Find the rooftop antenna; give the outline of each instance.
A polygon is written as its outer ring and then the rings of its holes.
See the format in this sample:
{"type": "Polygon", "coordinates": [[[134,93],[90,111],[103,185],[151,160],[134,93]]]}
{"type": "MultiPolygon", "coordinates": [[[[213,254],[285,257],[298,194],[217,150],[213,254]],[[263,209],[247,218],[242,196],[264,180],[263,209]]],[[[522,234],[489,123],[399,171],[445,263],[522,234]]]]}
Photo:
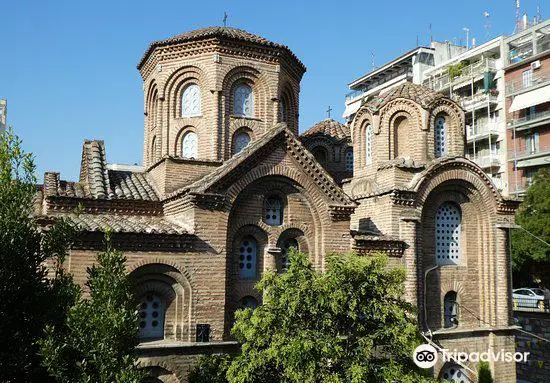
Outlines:
{"type": "Polygon", "coordinates": [[[516,8],[516,22],[515,31],[516,33],[520,31],[521,30],[520,17],[520,0],[515,0],[516,8]]]}
{"type": "Polygon", "coordinates": [[[417,33],[416,38],[416,47],[420,46],[419,45],[419,37],[417,33]]]}
{"type": "Polygon", "coordinates": [[[430,41],[430,45],[433,41],[432,30],[432,25],[433,24],[429,23],[428,32],[429,30],[430,41]]]}
{"type": "Polygon", "coordinates": [[[374,50],[371,50],[372,67],[372,71],[374,71],[376,67],[375,66],[375,54],[374,50]]]}
{"type": "Polygon", "coordinates": [[[489,40],[490,38],[490,30],[491,26],[490,19],[490,13],[487,11],[486,10],[483,14],[483,15],[485,18],[485,24],[484,24],[486,35],[486,39],[489,40]]]}
{"type": "Polygon", "coordinates": [[[466,48],[468,51],[469,47],[469,35],[470,29],[467,27],[463,27],[463,31],[465,31],[466,35],[466,48]]]}
{"type": "Polygon", "coordinates": [[[225,28],[227,25],[227,21],[228,15],[226,11],[224,11],[223,24],[225,28]]]}
{"type": "Polygon", "coordinates": [[[541,12],[540,7],[540,5],[537,5],[537,23],[540,23],[542,20],[541,12]]]}

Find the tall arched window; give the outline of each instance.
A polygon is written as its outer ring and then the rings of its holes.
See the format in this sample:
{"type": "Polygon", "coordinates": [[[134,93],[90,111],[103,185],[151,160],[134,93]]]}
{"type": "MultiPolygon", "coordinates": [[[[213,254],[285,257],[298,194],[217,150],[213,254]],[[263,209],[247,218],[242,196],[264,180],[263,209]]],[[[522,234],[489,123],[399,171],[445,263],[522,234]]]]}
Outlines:
{"type": "Polygon", "coordinates": [[[345,152],[345,170],[349,172],[352,172],[353,170],[353,150],[352,148],[348,148],[345,152]]]}
{"type": "Polygon", "coordinates": [[[280,197],[270,197],[265,200],[265,223],[271,226],[277,226],[282,224],[283,208],[283,203],[280,197]]]}
{"type": "Polygon", "coordinates": [[[182,93],[182,117],[186,117],[197,116],[201,114],[201,96],[200,87],[196,84],[190,84],[185,87],[182,93]]]}
{"type": "Polygon", "coordinates": [[[141,339],[164,338],[164,305],[160,297],[152,293],[148,293],[141,297],[139,311],[139,322],[140,330],[139,335],[141,339]]]}
{"type": "Polygon", "coordinates": [[[285,100],[283,99],[282,98],[279,102],[279,106],[280,114],[279,113],[280,118],[280,122],[287,122],[287,104],[285,100]]]}
{"type": "Polygon", "coordinates": [[[234,105],[233,106],[233,114],[237,116],[253,117],[254,113],[254,97],[253,92],[251,87],[245,84],[241,84],[234,89],[233,98],[234,105]]]}
{"type": "Polygon", "coordinates": [[[366,157],[366,165],[368,165],[372,164],[372,148],[373,130],[372,125],[368,125],[366,128],[365,133],[365,137],[366,157]]]}
{"type": "Polygon", "coordinates": [[[151,143],[151,147],[150,158],[153,163],[156,159],[156,152],[157,154],[156,147],[156,136],[153,136],[151,143]]]}
{"type": "Polygon", "coordinates": [[[411,132],[409,119],[405,116],[400,116],[395,119],[394,124],[394,158],[402,157],[403,158],[410,157],[412,149],[410,142],[412,132],[411,132]]]}
{"type": "Polygon", "coordinates": [[[289,255],[290,251],[292,248],[297,250],[299,249],[299,245],[296,239],[292,238],[293,239],[287,239],[283,244],[281,256],[281,263],[280,267],[282,272],[286,272],[288,269],[290,265],[289,255]]]}
{"type": "Polygon", "coordinates": [[[326,149],[320,146],[319,146],[312,149],[312,153],[317,161],[318,162],[322,165],[326,165],[327,163],[328,157],[328,153],[326,149]]]}
{"type": "Polygon", "coordinates": [[[444,327],[449,328],[454,327],[458,325],[458,314],[457,293],[454,291],[449,291],[444,298],[444,327]]]}
{"type": "Polygon", "coordinates": [[[248,145],[250,141],[250,137],[249,134],[243,131],[240,131],[235,134],[233,141],[233,153],[236,154],[240,152],[248,145]]]}
{"type": "Polygon", "coordinates": [[[198,141],[197,134],[191,131],[184,134],[182,141],[182,158],[197,158],[198,148],[198,141]]]}
{"type": "Polygon", "coordinates": [[[246,237],[240,242],[238,252],[239,257],[238,259],[239,277],[242,279],[254,279],[256,276],[257,250],[257,244],[255,240],[251,237],[246,237]]]}
{"type": "Polygon", "coordinates": [[[453,203],[449,202],[445,202],[437,209],[435,219],[435,235],[436,263],[439,265],[456,265],[460,263],[461,242],[460,238],[461,234],[461,214],[459,208],[453,203]]]}
{"type": "Polygon", "coordinates": [[[437,158],[445,155],[447,151],[446,144],[446,121],[444,117],[437,117],[435,121],[435,127],[434,131],[435,137],[435,157],[437,158]]]}

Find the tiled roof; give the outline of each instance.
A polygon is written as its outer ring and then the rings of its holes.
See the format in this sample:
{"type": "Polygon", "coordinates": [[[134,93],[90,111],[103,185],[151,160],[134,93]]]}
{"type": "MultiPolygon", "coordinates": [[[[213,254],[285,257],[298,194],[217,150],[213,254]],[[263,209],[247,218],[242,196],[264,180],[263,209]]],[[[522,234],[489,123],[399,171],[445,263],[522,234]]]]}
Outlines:
{"type": "Polygon", "coordinates": [[[156,41],[151,43],[138,64],[138,69],[142,66],[147,58],[153,51],[157,47],[173,44],[216,37],[220,37],[252,43],[258,44],[270,47],[283,49],[289,53],[303,68],[305,71],[305,66],[298,59],[287,46],[270,41],[264,38],[243,30],[237,28],[216,26],[217,27],[208,27],[190,31],[167,39],[156,41]]]}
{"type": "Polygon", "coordinates": [[[135,216],[125,215],[103,214],[82,214],[78,215],[73,214],[65,216],[77,226],[79,230],[87,232],[103,232],[108,229],[112,229],[115,233],[132,233],[155,234],[186,234],[187,232],[183,227],[162,217],[156,216],[135,216]]]}
{"type": "Polygon", "coordinates": [[[246,163],[250,164],[255,154],[260,152],[263,148],[267,148],[271,141],[284,134],[287,133],[291,142],[298,147],[302,148],[304,154],[310,157],[312,166],[314,166],[319,173],[318,178],[327,185],[330,185],[330,189],[333,191],[332,197],[340,203],[344,205],[355,205],[334,181],[330,174],[315,160],[313,156],[294,135],[293,133],[286,128],[286,124],[278,124],[263,135],[258,139],[253,141],[240,152],[232,157],[214,171],[190,185],[175,191],[166,196],[169,199],[188,192],[197,193],[203,193],[208,191],[211,187],[225,178],[234,175],[237,168],[246,163]]]}
{"type": "Polygon", "coordinates": [[[374,111],[378,110],[391,101],[398,98],[405,98],[416,102],[424,108],[428,108],[435,100],[446,97],[444,95],[429,88],[409,82],[407,82],[391,89],[370,101],[365,104],[370,109],[374,111]]]}
{"type": "Polygon", "coordinates": [[[346,125],[340,123],[332,119],[327,119],[316,124],[302,134],[301,136],[304,137],[316,135],[325,135],[341,139],[347,138],[351,136],[350,128],[346,125]]]}
{"type": "Polygon", "coordinates": [[[45,196],[54,196],[78,198],[103,199],[121,199],[155,201],[160,201],[145,172],[137,172],[126,170],[114,170],[108,168],[103,141],[93,140],[86,140],[83,145],[80,178],[80,182],[73,182],[60,180],[59,173],[47,172],[44,177],[45,196]]]}

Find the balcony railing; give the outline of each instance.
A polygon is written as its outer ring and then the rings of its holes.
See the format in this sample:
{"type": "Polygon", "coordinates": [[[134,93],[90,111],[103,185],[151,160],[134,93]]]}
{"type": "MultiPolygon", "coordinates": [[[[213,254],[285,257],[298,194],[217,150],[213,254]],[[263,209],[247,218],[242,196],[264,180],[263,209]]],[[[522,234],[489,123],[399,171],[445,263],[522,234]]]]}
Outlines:
{"type": "Polygon", "coordinates": [[[528,81],[519,80],[506,85],[506,94],[509,95],[513,93],[530,89],[530,88],[550,83],[550,72],[546,71],[548,72],[542,73],[538,73],[534,74],[532,78],[528,81]]]}
{"type": "Polygon", "coordinates": [[[544,312],[550,312],[550,304],[548,300],[544,299],[537,299],[534,297],[527,297],[523,298],[513,297],[513,309],[516,311],[544,312]]]}
{"type": "Polygon", "coordinates": [[[529,186],[531,185],[532,181],[530,180],[520,178],[517,182],[513,181],[509,182],[509,193],[514,194],[520,194],[525,193],[529,186]]]}
{"type": "Polygon", "coordinates": [[[364,89],[358,89],[360,90],[355,90],[350,92],[346,94],[345,100],[346,102],[352,100],[356,98],[358,98],[365,93],[366,93],[366,90],[364,89]]]}
{"type": "Polygon", "coordinates": [[[472,96],[459,98],[458,100],[463,108],[469,110],[473,109],[476,105],[486,105],[487,102],[493,103],[497,103],[498,97],[496,94],[484,93],[478,93],[472,96]]]}
{"type": "Polygon", "coordinates": [[[508,159],[511,160],[515,159],[518,160],[528,157],[534,156],[538,156],[548,154],[550,154],[550,145],[546,145],[542,146],[539,146],[531,148],[521,147],[523,148],[518,148],[514,150],[513,148],[508,151],[508,159]]]}
{"type": "Polygon", "coordinates": [[[423,84],[437,91],[440,91],[450,86],[450,85],[459,83],[488,71],[492,72],[496,71],[496,60],[492,59],[484,59],[473,63],[463,68],[458,76],[451,78],[447,72],[439,76],[426,79],[423,84]]]}
{"type": "Polygon", "coordinates": [[[471,141],[484,139],[490,136],[498,136],[499,134],[498,123],[494,122],[487,122],[483,123],[479,123],[474,126],[467,126],[467,141],[471,141]]]}
{"type": "Polygon", "coordinates": [[[550,110],[546,110],[546,111],[537,112],[529,114],[524,117],[509,120],[507,126],[510,128],[515,126],[522,125],[528,123],[539,122],[544,120],[548,118],[550,118],[550,110]]]}
{"type": "Polygon", "coordinates": [[[500,166],[500,160],[498,155],[496,154],[492,154],[494,155],[489,155],[476,157],[472,157],[471,160],[477,164],[482,168],[487,168],[495,166],[500,166]]]}

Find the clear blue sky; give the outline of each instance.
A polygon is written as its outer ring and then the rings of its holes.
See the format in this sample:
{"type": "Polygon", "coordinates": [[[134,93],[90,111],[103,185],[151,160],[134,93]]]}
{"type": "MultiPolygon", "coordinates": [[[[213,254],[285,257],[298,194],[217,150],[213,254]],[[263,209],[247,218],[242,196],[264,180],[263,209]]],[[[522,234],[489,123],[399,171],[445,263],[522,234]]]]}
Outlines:
{"type": "MultiPolygon", "coordinates": [[[[143,102],[141,81],[136,64],[151,41],[162,39],[193,29],[221,24],[224,10],[228,12],[228,25],[244,29],[276,42],[288,45],[308,68],[301,85],[300,122],[301,132],[326,116],[327,105],[333,106],[333,116],[341,117],[348,82],[371,70],[371,51],[375,51],[377,66],[414,47],[418,37],[420,44],[429,44],[428,26],[431,22],[433,37],[438,40],[464,39],[463,27],[468,26],[479,44],[486,40],[484,11],[490,12],[491,36],[511,33],[514,28],[515,0],[468,0],[449,2],[439,0],[325,1],[276,0],[272,1],[145,1],[93,0],[49,1],[3,0],[0,7],[0,98],[8,98],[8,120],[24,141],[25,148],[36,155],[40,183],[45,170],[61,171],[61,178],[75,180],[78,176],[82,141],[86,138],[105,139],[108,161],[114,163],[141,163],[143,131],[143,102]]],[[[521,0],[521,7],[531,19],[540,3],[543,19],[550,10],[543,0],[521,0]]]]}

